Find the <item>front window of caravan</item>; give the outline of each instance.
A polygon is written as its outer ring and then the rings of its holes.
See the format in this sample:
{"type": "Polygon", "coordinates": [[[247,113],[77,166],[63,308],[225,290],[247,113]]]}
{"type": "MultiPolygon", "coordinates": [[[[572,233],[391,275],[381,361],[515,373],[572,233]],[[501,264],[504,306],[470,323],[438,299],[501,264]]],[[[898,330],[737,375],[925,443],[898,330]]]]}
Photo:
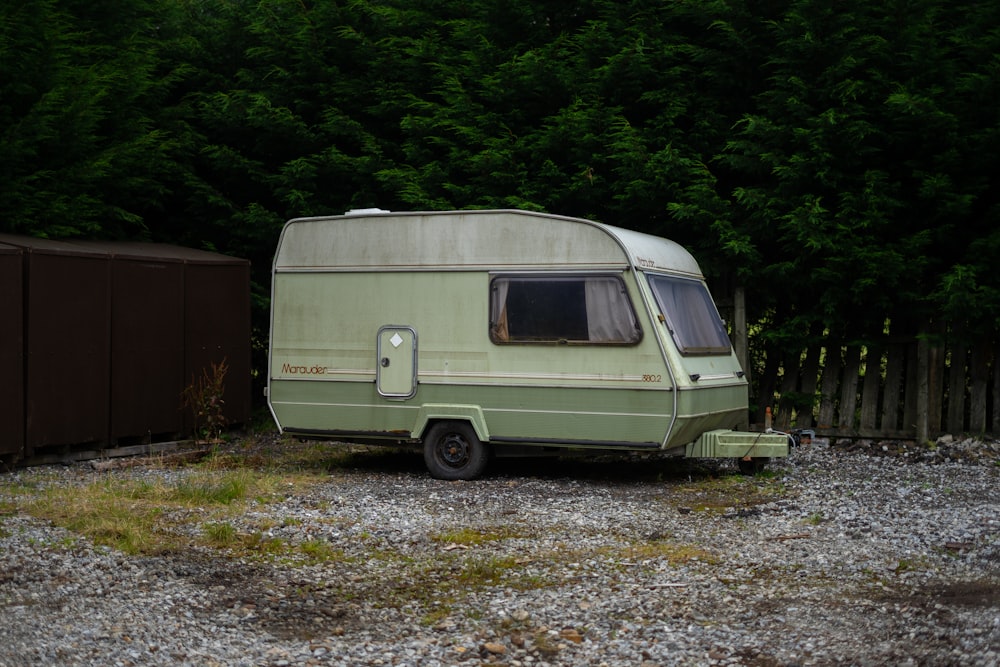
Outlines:
{"type": "Polygon", "coordinates": [[[491,282],[490,317],[490,338],[495,343],[572,343],[595,344],[636,344],[641,338],[641,331],[623,281],[619,276],[496,276],[491,282]]]}
{"type": "Polygon", "coordinates": [[[657,274],[648,274],[648,279],[658,304],[666,320],[667,325],[680,352],[686,355],[709,354],[728,354],[731,350],[731,344],[724,325],[706,287],[701,281],[657,274]]]}

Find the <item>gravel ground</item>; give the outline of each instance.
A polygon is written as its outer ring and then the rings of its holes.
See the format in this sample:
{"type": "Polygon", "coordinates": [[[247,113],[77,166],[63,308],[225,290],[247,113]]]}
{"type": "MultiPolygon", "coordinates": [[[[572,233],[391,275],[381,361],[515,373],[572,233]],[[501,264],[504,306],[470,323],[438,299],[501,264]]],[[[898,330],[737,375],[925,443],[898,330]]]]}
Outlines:
{"type": "Polygon", "coordinates": [[[307,487],[291,487],[278,498],[239,502],[225,517],[241,534],[259,533],[263,543],[310,545],[326,557],[298,559],[224,550],[198,543],[155,556],[131,556],[101,546],[23,513],[25,490],[112,480],[179,480],[199,467],[168,467],[154,462],[102,472],[85,463],[24,469],[0,476],[0,665],[268,665],[499,665],[540,667],[562,665],[997,665],[1000,654],[1000,443],[944,440],[933,450],[897,443],[817,441],[800,446],[757,478],[740,478],[731,462],[687,462],[642,458],[598,461],[499,462],[477,482],[442,482],[428,477],[418,456],[360,453],[307,487]]]}

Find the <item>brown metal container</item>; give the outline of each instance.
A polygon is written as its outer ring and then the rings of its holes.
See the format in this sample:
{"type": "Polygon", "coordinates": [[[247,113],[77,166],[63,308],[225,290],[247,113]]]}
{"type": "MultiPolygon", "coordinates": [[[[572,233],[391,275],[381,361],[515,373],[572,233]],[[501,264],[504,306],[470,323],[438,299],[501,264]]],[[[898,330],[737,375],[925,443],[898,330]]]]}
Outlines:
{"type": "Polygon", "coordinates": [[[117,439],[148,434],[192,433],[196,426],[192,411],[180,408],[184,389],[212,370],[212,364],[226,363],[224,415],[230,424],[245,424],[250,418],[250,343],[249,261],[215,253],[165,244],[116,243],[104,246],[113,255],[112,396],[112,436],[117,439]]]}
{"type": "Polygon", "coordinates": [[[225,381],[225,416],[229,424],[247,423],[250,415],[250,346],[249,261],[217,254],[162,244],[56,241],[0,234],[0,360],[0,400],[4,417],[0,422],[0,454],[17,458],[34,456],[45,450],[117,445],[191,434],[197,423],[183,403],[184,388],[222,361],[229,365],[225,381]]]}
{"type": "Polygon", "coordinates": [[[181,398],[184,386],[184,289],[184,264],[174,259],[161,256],[157,246],[136,244],[111,244],[106,247],[112,254],[111,370],[110,437],[116,444],[125,444],[132,439],[160,441],[181,436],[184,432],[184,419],[181,407],[181,398]]]}
{"type": "Polygon", "coordinates": [[[249,421],[251,409],[250,308],[250,266],[249,261],[206,254],[200,258],[192,256],[185,265],[185,335],[186,347],[185,376],[189,382],[207,370],[211,372],[212,365],[225,361],[228,368],[225,380],[224,415],[230,424],[244,424],[249,421]]]}
{"type": "Polygon", "coordinates": [[[24,391],[25,427],[25,456],[32,456],[37,450],[57,446],[107,442],[108,437],[110,364],[111,259],[108,253],[96,248],[85,248],[66,242],[0,235],[0,242],[22,247],[25,266],[25,387],[24,391]]]}
{"type": "Polygon", "coordinates": [[[0,416],[0,457],[17,459],[23,456],[25,415],[24,410],[23,275],[23,249],[12,246],[0,244],[0,416]]]}

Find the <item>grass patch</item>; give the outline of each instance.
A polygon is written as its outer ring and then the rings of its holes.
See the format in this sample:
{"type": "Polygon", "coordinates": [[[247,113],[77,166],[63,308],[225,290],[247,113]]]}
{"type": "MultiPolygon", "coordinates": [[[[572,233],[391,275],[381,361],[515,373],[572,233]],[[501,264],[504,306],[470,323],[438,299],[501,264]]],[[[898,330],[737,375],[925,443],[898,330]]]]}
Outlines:
{"type": "Polygon", "coordinates": [[[605,555],[625,561],[665,561],[672,566],[677,566],[696,561],[716,565],[719,561],[719,557],[711,552],[697,545],[678,543],[662,540],[648,542],[638,543],[626,546],[614,551],[606,551],[605,555]]]}
{"type": "Polygon", "coordinates": [[[529,562],[510,556],[489,555],[467,552],[450,552],[431,559],[416,560],[408,556],[382,551],[379,559],[387,563],[387,572],[393,572],[392,576],[362,594],[378,607],[413,609],[424,625],[434,626],[461,610],[465,613],[474,613],[465,602],[467,596],[481,590],[490,589],[500,586],[514,590],[532,590],[562,583],[555,579],[547,579],[531,570],[529,562]]]}
{"type": "Polygon", "coordinates": [[[488,556],[471,558],[465,561],[456,577],[457,581],[466,587],[481,588],[495,585],[505,579],[511,574],[515,574],[519,568],[516,559],[509,557],[488,556]]]}
{"type": "Polygon", "coordinates": [[[193,541],[209,547],[274,552],[263,538],[251,539],[238,535],[235,528],[221,519],[203,524],[194,538],[185,536],[187,525],[204,521],[206,513],[220,519],[250,499],[267,501],[283,497],[282,489],[304,483],[302,479],[246,470],[223,471],[198,469],[174,482],[108,478],[83,486],[40,486],[32,490],[22,490],[15,501],[19,510],[85,537],[98,545],[106,546],[131,554],[158,554],[182,548],[193,541]]]}
{"type": "Polygon", "coordinates": [[[507,539],[529,537],[526,533],[507,527],[497,527],[493,528],[462,528],[431,535],[430,539],[437,543],[454,544],[468,546],[474,546],[486,543],[500,541],[507,539]]]}
{"type": "Polygon", "coordinates": [[[818,525],[824,522],[824,516],[822,512],[813,512],[804,520],[806,524],[814,526],[818,525]]]}
{"type": "Polygon", "coordinates": [[[788,495],[787,486],[776,477],[761,475],[750,477],[734,474],[706,478],[678,484],[670,489],[669,502],[676,506],[685,506],[694,511],[713,513],[723,513],[731,509],[747,508],[775,501],[788,495]]]}
{"type": "Polygon", "coordinates": [[[198,475],[193,479],[185,479],[172,488],[164,500],[181,504],[198,506],[227,505],[246,499],[249,491],[257,480],[249,470],[239,470],[218,478],[211,476],[198,475]]]}
{"type": "Polygon", "coordinates": [[[157,529],[157,521],[164,511],[161,502],[161,490],[146,482],[121,483],[107,480],[80,487],[53,487],[42,490],[28,499],[21,507],[28,514],[87,537],[98,545],[109,546],[130,554],[164,552],[176,546],[177,538],[167,536],[157,529]]]}
{"type": "Polygon", "coordinates": [[[321,540],[312,540],[303,543],[298,546],[298,551],[306,560],[310,564],[317,564],[333,562],[339,562],[345,559],[344,552],[331,546],[329,543],[321,540]]]}
{"type": "Polygon", "coordinates": [[[215,522],[202,526],[203,534],[210,545],[220,548],[226,548],[231,547],[237,543],[238,535],[237,529],[231,524],[224,522],[215,522]]]}

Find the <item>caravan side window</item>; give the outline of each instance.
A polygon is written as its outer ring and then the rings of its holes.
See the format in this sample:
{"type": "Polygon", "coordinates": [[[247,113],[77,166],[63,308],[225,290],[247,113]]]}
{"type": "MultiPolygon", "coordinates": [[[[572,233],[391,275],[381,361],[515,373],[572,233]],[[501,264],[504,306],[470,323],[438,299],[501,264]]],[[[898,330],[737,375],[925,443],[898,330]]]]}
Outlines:
{"type": "Polygon", "coordinates": [[[649,282],[670,332],[680,352],[685,355],[729,354],[731,350],[731,341],[714,303],[705,285],[700,281],[674,276],[648,274],[649,282]]]}
{"type": "Polygon", "coordinates": [[[490,316],[490,338],[495,343],[634,344],[641,340],[642,333],[624,283],[619,275],[560,276],[496,276],[491,281],[490,316]]]}

